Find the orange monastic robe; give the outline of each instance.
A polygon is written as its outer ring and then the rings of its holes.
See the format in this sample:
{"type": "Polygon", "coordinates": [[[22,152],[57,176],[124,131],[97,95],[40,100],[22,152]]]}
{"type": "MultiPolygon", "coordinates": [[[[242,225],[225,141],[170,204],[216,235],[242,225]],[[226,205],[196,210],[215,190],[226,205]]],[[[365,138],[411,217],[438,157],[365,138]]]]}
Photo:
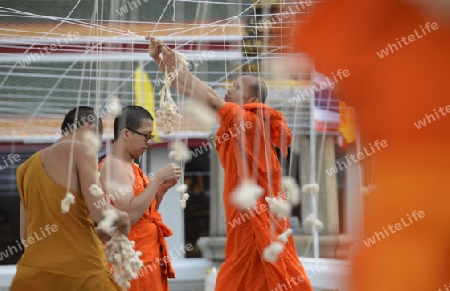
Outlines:
{"type": "Polygon", "coordinates": [[[70,205],[70,212],[63,214],[61,210],[61,203],[67,192],[66,187],[56,183],[48,176],[40,160],[40,152],[39,151],[17,169],[17,183],[22,203],[27,211],[27,238],[25,251],[17,266],[17,271],[12,283],[10,290],[15,291],[41,291],[52,290],[77,291],[81,290],[104,291],[117,291],[122,290],[115,282],[109,271],[102,245],[94,228],[94,224],[91,218],[83,196],[75,192],[71,192],[75,197],[75,204],[70,205]]]}
{"type": "MultiPolygon", "coordinates": [[[[131,288],[127,291],[139,291],[143,290],[162,291],[169,291],[168,278],[176,278],[170,261],[170,257],[165,237],[171,236],[173,233],[162,221],[162,217],[156,208],[156,199],[154,199],[149,208],[137,222],[131,228],[129,240],[135,242],[135,250],[143,253],[140,257],[145,266],[139,271],[137,279],[131,281],[131,288]]],[[[135,178],[134,191],[136,197],[143,191],[150,181],[149,179],[137,165],[133,163],[133,169],[135,178]]],[[[99,165],[100,168],[104,160],[99,165]]]]}
{"type": "Polygon", "coordinates": [[[281,185],[282,171],[275,152],[274,143],[278,146],[285,157],[287,153],[287,147],[290,143],[291,139],[290,131],[281,113],[263,104],[247,104],[241,107],[233,103],[227,103],[219,110],[220,126],[216,136],[216,147],[223,167],[225,171],[223,199],[227,224],[227,240],[225,250],[225,261],[219,270],[216,286],[216,291],[244,291],[313,290],[305,271],[298,258],[292,235],[289,239],[277,262],[273,264],[265,261],[262,256],[263,250],[284,231],[284,226],[289,227],[289,221],[285,225],[284,220],[277,220],[271,215],[269,206],[263,196],[279,196],[285,193],[281,185]],[[247,212],[241,212],[230,201],[230,195],[244,177],[254,178],[265,191],[264,195],[259,199],[256,207],[247,212]],[[271,222],[273,225],[271,232],[271,222]]]}
{"type": "Polygon", "coordinates": [[[340,94],[347,104],[354,105],[360,130],[363,135],[361,147],[370,151],[376,140],[385,140],[389,145],[373,154],[374,164],[374,184],[379,187],[366,198],[366,221],[364,239],[378,237],[373,245],[367,246],[361,242],[356,242],[359,249],[352,265],[353,269],[352,279],[355,291],[406,290],[447,290],[450,283],[450,197],[449,193],[450,137],[449,133],[450,123],[449,73],[450,63],[450,28],[447,8],[445,18],[436,17],[411,3],[436,4],[440,1],[361,0],[339,0],[317,6],[306,25],[302,23],[296,34],[296,49],[310,54],[316,60],[316,67],[328,74],[347,69],[351,75],[340,81],[340,94]]]}

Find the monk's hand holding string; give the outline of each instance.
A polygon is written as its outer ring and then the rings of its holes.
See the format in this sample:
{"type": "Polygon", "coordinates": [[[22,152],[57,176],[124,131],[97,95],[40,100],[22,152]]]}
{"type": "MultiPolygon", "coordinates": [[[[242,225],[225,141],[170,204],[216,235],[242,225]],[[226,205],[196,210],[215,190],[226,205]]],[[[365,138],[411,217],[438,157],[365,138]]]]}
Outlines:
{"type": "Polygon", "coordinates": [[[176,56],[174,51],[161,41],[152,37],[146,37],[149,41],[149,54],[161,68],[165,73],[174,70],[176,63],[176,56]]]}
{"type": "Polygon", "coordinates": [[[156,172],[155,174],[159,179],[161,183],[161,184],[169,182],[171,183],[175,182],[176,183],[172,185],[175,185],[181,175],[181,168],[175,164],[174,163],[170,163],[161,169],[156,172]]]}
{"type": "Polygon", "coordinates": [[[150,56],[159,64],[161,61],[161,60],[160,56],[162,52],[162,48],[165,46],[162,41],[156,39],[152,37],[148,37],[145,39],[149,40],[149,48],[148,48],[150,56]]]}

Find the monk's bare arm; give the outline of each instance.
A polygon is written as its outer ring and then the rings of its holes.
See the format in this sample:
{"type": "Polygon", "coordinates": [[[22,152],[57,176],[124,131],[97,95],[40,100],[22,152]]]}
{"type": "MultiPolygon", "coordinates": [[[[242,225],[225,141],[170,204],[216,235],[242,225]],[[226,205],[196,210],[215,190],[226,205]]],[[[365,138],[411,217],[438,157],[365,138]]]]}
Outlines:
{"type": "MultiPolygon", "coordinates": [[[[225,101],[210,87],[204,82],[193,75],[189,70],[185,69],[180,70],[177,68],[176,73],[177,76],[171,84],[174,89],[180,94],[195,101],[202,103],[217,111],[225,104],[225,101]]],[[[174,73],[176,65],[178,65],[175,52],[158,40],[151,38],[149,46],[149,52],[159,66],[161,70],[166,76],[174,73]],[[162,52],[162,61],[159,56],[162,52]]]]}
{"type": "Polygon", "coordinates": [[[122,163],[115,159],[111,158],[104,163],[101,168],[101,181],[107,191],[114,199],[114,205],[119,209],[128,213],[130,217],[131,224],[134,225],[149,207],[163,183],[168,179],[176,177],[177,168],[174,164],[170,164],[157,172],[154,177],[142,193],[137,196],[134,195],[134,183],[128,178],[128,174],[122,163]],[[109,167],[109,177],[108,179],[107,167],[109,167]],[[112,187],[108,186],[109,183],[112,187]]]}
{"type": "Polygon", "coordinates": [[[155,197],[157,202],[156,203],[156,208],[159,209],[159,207],[162,201],[164,196],[168,190],[172,187],[177,184],[178,180],[174,179],[170,181],[167,181],[160,186],[157,193],[155,197]]]}
{"type": "Polygon", "coordinates": [[[20,235],[21,239],[26,240],[27,238],[27,213],[25,208],[22,202],[20,202],[20,235]]]}
{"type": "MultiPolygon", "coordinates": [[[[81,193],[85,199],[86,205],[93,220],[98,223],[103,217],[103,211],[113,207],[107,203],[104,206],[103,196],[95,196],[91,194],[89,189],[93,184],[98,185],[98,166],[97,162],[98,160],[97,153],[92,150],[86,143],[76,143],[74,146],[74,161],[76,166],[78,179],[80,185],[81,193]]],[[[114,223],[123,234],[128,235],[130,226],[130,221],[128,215],[122,211],[118,211],[119,218],[114,223]]]]}

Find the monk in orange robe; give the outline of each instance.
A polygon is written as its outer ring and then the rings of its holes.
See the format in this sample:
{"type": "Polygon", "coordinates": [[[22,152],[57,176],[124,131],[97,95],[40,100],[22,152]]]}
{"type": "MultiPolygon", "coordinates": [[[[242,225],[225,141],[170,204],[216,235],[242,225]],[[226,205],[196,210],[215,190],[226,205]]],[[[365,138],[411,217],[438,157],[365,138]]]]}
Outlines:
{"type": "Polygon", "coordinates": [[[449,193],[450,138],[448,131],[450,127],[450,100],[448,96],[448,71],[450,67],[450,8],[444,2],[429,1],[374,0],[370,1],[342,0],[317,4],[307,23],[303,22],[295,32],[295,49],[313,56],[315,66],[330,76],[340,70],[348,69],[351,75],[339,82],[339,93],[347,103],[354,105],[363,139],[361,146],[370,149],[376,140],[385,140],[388,146],[374,153],[374,183],[377,187],[365,200],[365,242],[369,238],[375,239],[375,243],[368,246],[360,242],[355,242],[359,251],[354,259],[352,279],[354,290],[374,291],[385,290],[431,290],[442,291],[450,289],[450,233],[450,199],[449,193]]]}
{"type": "MultiPolygon", "coordinates": [[[[111,206],[98,208],[94,207],[100,198],[91,194],[89,190],[90,185],[97,184],[97,152],[83,141],[85,132],[97,132],[97,122],[100,134],[102,130],[101,119],[98,119],[93,108],[82,106],[69,112],[66,116],[61,128],[64,136],[51,146],[37,152],[17,169],[17,183],[21,200],[20,211],[20,230],[22,242],[25,247],[24,253],[17,265],[17,271],[9,290],[16,291],[41,290],[90,290],[94,291],[107,290],[121,290],[110,274],[101,242],[94,227],[94,221],[98,222],[102,217],[102,211],[111,206]],[[70,205],[69,213],[62,213],[61,202],[69,191],[75,196],[75,204],[70,205]],[[70,155],[73,148],[73,156],[70,155]]],[[[116,223],[125,235],[129,233],[130,222],[127,214],[119,211],[119,218],[116,223]]]]}
{"type": "MultiPolygon", "coordinates": [[[[243,76],[236,81],[223,99],[211,88],[191,74],[188,70],[180,70],[177,77],[172,84],[179,93],[207,105],[217,111],[221,123],[216,136],[216,147],[225,173],[223,199],[227,225],[227,239],[225,249],[225,260],[217,276],[216,291],[235,291],[248,290],[257,291],[294,290],[309,291],[313,290],[305,271],[298,258],[292,235],[291,235],[275,263],[266,262],[263,257],[263,251],[284,231],[284,227],[290,228],[289,221],[278,220],[270,213],[270,206],[264,198],[270,196],[284,198],[285,191],[281,187],[282,170],[277,158],[274,143],[279,147],[283,156],[287,156],[287,148],[291,140],[290,131],[281,113],[264,104],[267,94],[267,89],[264,82],[253,76],[243,76]],[[258,199],[256,206],[248,212],[239,210],[229,199],[242,180],[255,180],[264,191],[264,195],[258,199]],[[230,226],[236,220],[242,221],[239,225],[230,226]]],[[[150,39],[149,53],[160,66],[161,70],[167,74],[176,66],[175,52],[158,40],[150,39]],[[160,60],[160,52],[164,56],[160,60]]]]}
{"type": "Polygon", "coordinates": [[[156,172],[152,180],[147,177],[133,160],[140,157],[148,148],[153,137],[153,119],[150,113],[140,106],[127,106],[122,109],[121,115],[116,118],[114,124],[114,134],[115,144],[110,154],[100,163],[99,168],[101,175],[101,181],[108,194],[108,199],[115,207],[128,213],[131,221],[130,241],[135,241],[135,250],[143,253],[140,257],[144,264],[136,279],[130,281],[131,286],[129,290],[134,291],[146,290],[165,291],[169,290],[168,278],[176,278],[172,268],[165,238],[172,235],[172,231],[163,223],[161,215],[158,211],[159,206],[167,190],[176,184],[181,174],[181,168],[174,164],[170,164],[156,172]]]}

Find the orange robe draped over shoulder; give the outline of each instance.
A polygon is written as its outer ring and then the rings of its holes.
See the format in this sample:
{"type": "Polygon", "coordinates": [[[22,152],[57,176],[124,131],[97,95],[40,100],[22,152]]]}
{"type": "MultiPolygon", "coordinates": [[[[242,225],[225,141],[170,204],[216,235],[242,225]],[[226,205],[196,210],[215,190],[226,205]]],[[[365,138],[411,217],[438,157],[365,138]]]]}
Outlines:
{"type": "MultiPolygon", "coordinates": [[[[143,215],[131,228],[129,236],[129,240],[135,242],[135,250],[143,253],[140,257],[144,265],[138,273],[138,277],[134,280],[130,281],[131,287],[127,291],[139,291],[143,290],[162,291],[169,291],[168,278],[175,278],[175,274],[171,264],[167,244],[164,238],[172,235],[173,233],[162,221],[162,217],[156,208],[156,199],[154,199],[148,209],[143,215]]],[[[141,194],[150,181],[149,179],[134,162],[132,165],[135,178],[134,189],[135,196],[141,194]]],[[[111,199],[112,195],[109,195],[112,205],[114,199],[111,199]]],[[[100,170],[104,160],[99,165],[100,170]]]]}
{"type": "Polygon", "coordinates": [[[360,130],[364,138],[361,147],[367,148],[377,140],[385,140],[388,146],[373,154],[374,184],[378,187],[366,199],[365,210],[366,219],[364,239],[371,238],[390,228],[389,235],[369,247],[360,242],[355,242],[359,249],[352,265],[353,291],[405,290],[446,290],[450,283],[450,197],[449,193],[450,161],[450,101],[448,88],[450,61],[450,28],[447,8],[442,8],[447,17],[441,18],[428,12],[418,5],[437,5],[438,1],[368,0],[340,0],[317,5],[307,24],[301,23],[296,31],[295,46],[298,51],[306,52],[314,58],[316,68],[324,69],[324,73],[330,74],[346,68],[351,74],[339,82],[339,91],[348,104],[354,105],[360,130]]]}
{"type": "Polygon", "coordinates": [[[292,235],[289,239],[282,253],[275,264],[264,261],[262,254],[263,250],[284,230],[284,221],[274,220],[264,196],[272,196],[285,195],[281,185],[282,171],[276,155],[274,144],[278,146],[285,157],[287,153],[287,147],[290,143],[291,139],[290,131],[281,113],[263,104],[247,104],[242,107],[233,103],[227,103],[219,110],[220,126],[216,136],[216,147],[223,167],[225,171],[223,200],[227,225],[227,238],[225,250],[225,261],[219,270],[216,286],[216,291],[255,291],[296,290],[313,291],[305,271],[298,258],[292,235]],[[244,177],[254,178],[266,193],[259,199],[256,208],[243,213],[230,202],[230,195],[244,177]],[[271,223],[276,224],[271,235],[271,223]]]}
{"type": "Polygon", "coordinates": [[[71,192],[75,197],[75,204],[70,205],[70,212],[63,214],[61,210],[61,203],[67,192],[65,187],[54,182],[47,174],[40,160],[40,152],[39,151],[17,169],[17,183],[22,203],[27,211],[27,238],[25,251],[17,265],[17,271],[11,286],[10,291],[43,291],[52,290],[77,291],[81,290],[104,291],[122,290],[115,282],[108,268],[102,245],[94,228],[94,224],[82,195],[75,192],[71,192]]]}

